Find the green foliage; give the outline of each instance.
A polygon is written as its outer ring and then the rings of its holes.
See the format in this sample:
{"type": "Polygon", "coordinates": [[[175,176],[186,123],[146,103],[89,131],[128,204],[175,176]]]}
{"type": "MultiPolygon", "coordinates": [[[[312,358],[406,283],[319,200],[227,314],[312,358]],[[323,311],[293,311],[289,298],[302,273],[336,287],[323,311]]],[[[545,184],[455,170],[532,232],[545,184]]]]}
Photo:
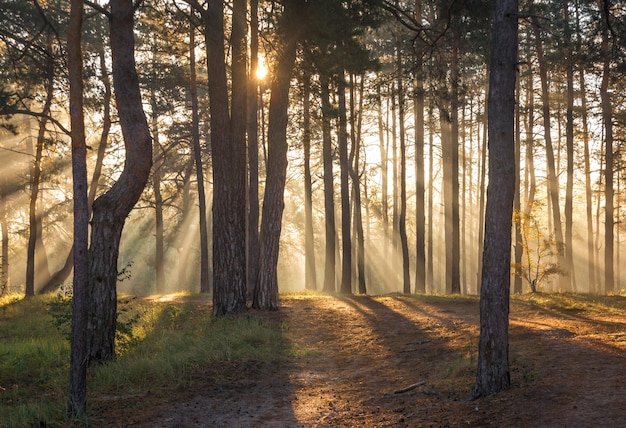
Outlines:
{"type": "Polygon", "coordinates": [[[542,290],[544,284],[552,275],[564,275],[566,274],[557,262],[553,261],[555,257],[563,252],[563,243],[559,242],[554,239],[553,234],[545,235],[542,231],[541,225],[533,211],[537,207],[533,207],[530,212],[518,211],[514,212],[514,223],[521,225],[522,237],[522,241],[517,244],[522,245],[523,251],[522,262],[518,264],[514,263],[512,266],[516,275],[526,280],[532,292],[535,293],[542,290]]]}
{"type": "MultiPolygon", "coordinates": [[[[147,386],[152,391],[171,391],[178,387],[190,385],[196,379],[221,381],[219,370],[212,374],[206,371],[217,365],[253,361],[264,363],[276,363],[291,351],[283,343],[281,325],[248,314],[237,317],[212,318],[209,308],[201,304],[170,302],[157,302],[134,298],[121,299],[117,343],[119,353],[117,361],[92,367],[88,375],[90,405],[98,406],[98,397],[109,396],[122,397],[145,391],[147,386]]],[[[30,299],[8,296],[0,297],[0,386],[5,389],[0,396],[0,426],[70,426],[74,423],[66,417],[67,379],[69,367],[69,316],[71,309],[71,294],[63,293],[57,296],[38,296],[30,299]]],[[[88,421],[91,425],[98,426],[97,421],[88,421]]]]}

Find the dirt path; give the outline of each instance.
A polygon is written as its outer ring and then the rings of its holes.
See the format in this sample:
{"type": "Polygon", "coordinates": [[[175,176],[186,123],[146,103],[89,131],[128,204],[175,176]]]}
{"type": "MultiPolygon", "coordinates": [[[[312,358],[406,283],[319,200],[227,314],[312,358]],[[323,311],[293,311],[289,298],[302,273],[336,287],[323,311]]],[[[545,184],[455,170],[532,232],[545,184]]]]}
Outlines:
{"type": "Polygon", "coordinates": [[[136,420],[131,415],[119,426],[164,427],[439,427],[453,426],[534,427],[626,427],[626,319],[592,318],[540,310],[529,305],[512,305],[510,335],[511,389],[496,396],[470,402],[466,400],[474,383],[478,330],[478,304],[476,300],[427,299],[425,303],[396,296],[336,298],[319,296],[283,298],[279,313],[261,314],[283,323],[286,338],[296,356],[277,367],[254,362],[211,368],[225,380],[196,390],[185,390],[153,409],[145,409],[136,420]],[[410,386],[414,387],[404,392],[398,391],[410,386]]]}

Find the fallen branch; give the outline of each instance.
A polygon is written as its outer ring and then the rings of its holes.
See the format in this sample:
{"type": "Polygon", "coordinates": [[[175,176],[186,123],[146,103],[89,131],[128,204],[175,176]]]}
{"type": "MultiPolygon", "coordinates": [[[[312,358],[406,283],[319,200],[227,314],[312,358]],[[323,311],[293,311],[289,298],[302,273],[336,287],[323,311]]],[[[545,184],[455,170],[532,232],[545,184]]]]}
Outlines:
{"type": "Polygon", "coordinates": [[[415,383],[406,387],[396,390],[392,393],[397,394],[398,394],[410,391],[416,388],[425,384],[427,382],[423,381],[422,381],[415,383]]]}

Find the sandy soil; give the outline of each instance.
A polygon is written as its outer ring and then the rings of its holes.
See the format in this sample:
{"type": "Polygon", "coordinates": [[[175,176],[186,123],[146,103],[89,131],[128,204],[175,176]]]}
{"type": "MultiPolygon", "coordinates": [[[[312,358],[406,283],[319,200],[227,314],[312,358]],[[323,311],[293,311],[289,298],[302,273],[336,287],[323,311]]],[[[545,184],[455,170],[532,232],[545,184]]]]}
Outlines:
{"type": "Polygon", "coordinates": [[[144,408],[141,398],[111,405],[109,418],[112,426],[161,427],[445,427],[451,426],[510,427],[626,427],[626,320],[546,310],[524,303],[512,304],[510,334],[511,390],[475,401],[467,401],[474,382],[478,335],[478,302],[474,300],[429,298],[422,302],[396,296],[343,298],[310,296],[283,298],[280,312],[254,314],[283,322],[285,339],[296,355],[277,366],[256,362],[229,364],[207,368],[207,382],[190,389],[178,391],[170,397],[150,397],[152,407],[144,408]]]}

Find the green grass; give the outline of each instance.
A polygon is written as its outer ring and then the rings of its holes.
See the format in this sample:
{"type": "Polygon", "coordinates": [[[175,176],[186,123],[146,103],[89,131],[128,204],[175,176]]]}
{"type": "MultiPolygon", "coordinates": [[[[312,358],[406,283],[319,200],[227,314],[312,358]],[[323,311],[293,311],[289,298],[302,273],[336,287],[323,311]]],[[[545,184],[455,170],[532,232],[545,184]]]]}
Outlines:
{"type": "MultiPolygon", "coordinates": [[[[279,361],[291,352],[282,339],[282,328],[280,324],[247,314],[219,319],[212,317],[207,306],[188,303],[156,302],[134,299],[125,299],[120,304],[119,323],[125,333],[117,336],[118,358],[114,362],[89,368],[88,380],[89,399],[106,396],[123,397],[139,393],[148,389],[166,393],[202,377],[206,381],[206,368],[215,363],[257,361],[270,363],[279,361]]],[[[39,296],[29,299],[12,297],[0,299],[0,416],[0,427],[65,426],[83,426],[81,422],[69,421],[66,416],[69,361],[69,326],[67,322],[70,305],[50,296],[39,296]]]]}

